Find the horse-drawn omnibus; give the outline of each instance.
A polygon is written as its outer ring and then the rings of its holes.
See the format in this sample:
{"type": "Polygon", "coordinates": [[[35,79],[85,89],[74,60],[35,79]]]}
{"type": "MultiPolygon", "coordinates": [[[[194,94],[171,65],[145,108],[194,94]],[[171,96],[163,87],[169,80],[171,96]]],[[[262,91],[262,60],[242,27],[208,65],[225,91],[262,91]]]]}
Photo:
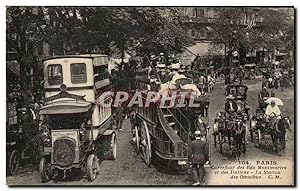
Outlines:
{"type": "Polygon", "coordinates": [[[245,77],[245,79],[249,79],[250,80],[255,79],[256,75],[256,64],[252,63],[254,64],[246,64],[244,65],[245,71],[244,79],[245,77]]]}
{"type": "MultiPolygon", "coordinates": [[[[193,137],[195,130],[200,130],[203,135],[207,137],[207,142],[209,142],[208,110],[209,106],[209,98],[206,94],[196,98],[194,102],[200,105],[197,107],[165,107],[160,104],[162,101],[161,95],[158,100],[150,103],[149,107],[138,107],[137,106],[133,124],[133,134],[137,150],[145,161],[147,165],[151,165],[153,154],[164,160],[169,162],[174,167],[178,165],[183,166],[187,164],[188,160],[188,146],[193,137]]],[[[147,92],[152,91],[157,92],[162,85],[155,84],[152,79],[149,78],[146,73],[141,72],[137,72],[136,81],[138,89],[137,91],[142,93],[141,94],[143,101],[147,101],[147,92]]],[[[193,84],[192,79],[186,78],[176,79],[177,87],[187,84],[193,84]]],[[[173,92],[177,92],[189,91],[179,88],[177,89],[169,89],[168,93],[170,96],[173,92]]],[[[184,98],[187,103],[192,98],[188,96],[184,98]]],[[[174,99],[177,104],[178,102],[179,96],[174,99]]]]}
{"type": "Polygon", "coordinates": [[[64,178],[68,175],[66,174],[74,169],[80,169],[86,172],[89,181],[93,181],[96,177],[99,167],[99,159],[116,159],[116,133],[112,128],[112,115],[111,108],[107,107],[102,107],[102,102],[110,102],[111,97],[107,97],[102,100],[101,94],[105,91],[110,89],[109,70],[108,65],[110,61],[107,55],[68,55],[49,58],[44,61],[44,78],[45,82],[44,87],[45,95],[44,100],[44,105],[40,110],[41,119],[39,128],[42,133],[43,145],[43,158],[40,160],[39,171],[43,183],[62,174],[64,178]]]}

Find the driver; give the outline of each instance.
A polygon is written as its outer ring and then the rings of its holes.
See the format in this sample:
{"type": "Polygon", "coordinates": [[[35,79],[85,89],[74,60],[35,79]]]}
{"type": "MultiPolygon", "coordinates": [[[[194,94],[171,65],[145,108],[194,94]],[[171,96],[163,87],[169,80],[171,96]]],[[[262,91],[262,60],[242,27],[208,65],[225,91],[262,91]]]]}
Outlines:
{"type": "Polygon", "coordinates": [[[265,112],[266,120],[269,121],[270,117],[275,117],[280,118],[281,114],[281,112],[279,108],[275,103],[275,101],[271,101],[271,104],[268,105],[265,112]]]}
{"type": "Polygon", "coordinates": [[[267,86],[263,86],[263,87],[259,94],[258,95],[259,99],[258,97],[259,107],[262,108],[266,108],[267,104],[265,101],[269,98],[270,95],[266,87],[267,86]]]}
{"type": "Polygon", "coordinates": [[[263,86],[263,88],[260,93],[261,93],[261,98],[263,99],[264,98],[268,98],[270,95],[268,91],[266,86],[263,86]]]}
{"type": "Polygon", "coordinates": [[[236,112],[238,108],[236,102],[234,101],[234,97],[231,95],[230,95],[226,97],[227,100],[225,104],[225,110],[227,113],[231,113],[236,112]]]}

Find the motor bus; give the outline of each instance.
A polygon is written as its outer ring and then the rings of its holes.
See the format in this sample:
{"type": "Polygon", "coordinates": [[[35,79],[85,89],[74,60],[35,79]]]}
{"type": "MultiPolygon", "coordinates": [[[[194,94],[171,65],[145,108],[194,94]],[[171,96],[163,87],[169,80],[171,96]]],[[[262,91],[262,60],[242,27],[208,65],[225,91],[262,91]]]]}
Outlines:
{"type": "Polygon", "coordinates": [[[40,123],[39,128],[41,132],[43,141],[43,156],[40,161],[39,170],[42,182],[46,182],[62,174],[63,178],[76,169],[86,172],[89,181],[96,179],[97,172],[99,171],[99,159],[116,159],[116,142],[116,133],[112,126],[112,112],[111,107],[103,107],[103,102],[110,102],[112,97],[101,98],[101,94],[111,88],[109,76],[109,65],[111,61],[109,57],[105,55],[95,54],[93,55],[70,55],[58,56],[45,59],[43,63],[44,71],[44,94],[43,105],[40,110],[40,123]]]}

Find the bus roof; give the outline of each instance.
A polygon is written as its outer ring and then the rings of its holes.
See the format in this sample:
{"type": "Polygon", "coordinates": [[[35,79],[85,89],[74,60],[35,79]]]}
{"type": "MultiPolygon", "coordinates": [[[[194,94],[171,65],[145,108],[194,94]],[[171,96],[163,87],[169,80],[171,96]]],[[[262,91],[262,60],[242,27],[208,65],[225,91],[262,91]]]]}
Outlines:
{"type": "Polygon", "coordinates": [[[66,58],[90,58],[92,59],[100,57],[108,57],[108,55],[100,54],[82,54],[80,55],[64,55],[54,56],[47,58],[46,58],[42,61],[53,60],[51,59],[66,58]]]}

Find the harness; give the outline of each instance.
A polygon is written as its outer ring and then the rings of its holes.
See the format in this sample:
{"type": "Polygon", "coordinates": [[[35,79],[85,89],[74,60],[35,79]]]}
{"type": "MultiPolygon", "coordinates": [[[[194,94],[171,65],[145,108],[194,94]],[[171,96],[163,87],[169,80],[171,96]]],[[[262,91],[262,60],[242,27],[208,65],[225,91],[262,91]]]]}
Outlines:
{"type": "Polygon", "coordinates": [[[280,119],[276,118],[278,117],[273,117],[275,118],[271,120],[270,121],[268,126],[270,130],[274,130],[273,129],[277,132],[279,133],[280,132],[278,128],[278,123],[280,119]]]}

